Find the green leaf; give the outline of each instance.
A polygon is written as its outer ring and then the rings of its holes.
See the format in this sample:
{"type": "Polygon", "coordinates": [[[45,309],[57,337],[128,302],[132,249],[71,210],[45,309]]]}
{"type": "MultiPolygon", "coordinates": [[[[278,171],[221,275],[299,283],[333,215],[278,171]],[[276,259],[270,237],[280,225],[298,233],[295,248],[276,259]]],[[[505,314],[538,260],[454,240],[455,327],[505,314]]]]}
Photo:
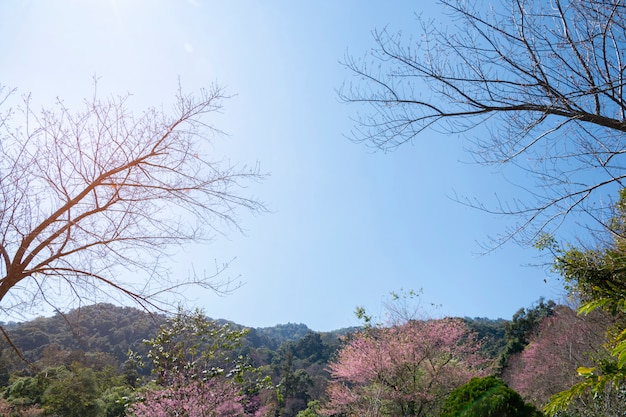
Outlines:
{"type": "MultiPolygon", "coordinates": [[[[621,369],[622,368],[623,368],[626,363],[626,341],[621,341],[623,342],[618,343],[612,352],[612,355],[617,357],[618,361],[617,362],[617,367],[621,369]]],[[[624,331],[623,333],[619,336],[623,336],[624,331]]]]}
{"type": "Polygon", "coordinates": [[[544,411],[547,415],[552,416],[556,415],[566,410],[569,405],[575,398],[580,396],[589,389],[591,384],[588,382],[593,379],[588,379],[584,381],[576,384],[569,389],[558,393],[552,396],[548,404],[544,407],[544,411]]]}
{"type": "Polygon", "coordinates": [[[597,368],[593,367],[593,368],[586,367],[580,366],[582,367],[578,367],[577,370],[578,375],[586,377],[593,376],[593,371],[597,368]]]}
{"type": "Polygon", "coordinates": [[[584,304],[578,309],[578,313],[583,315],[587,315],[593,311],[598,308],[604,308],[610,304],[614,300],[607,298],[599,298],[584,304]]]}

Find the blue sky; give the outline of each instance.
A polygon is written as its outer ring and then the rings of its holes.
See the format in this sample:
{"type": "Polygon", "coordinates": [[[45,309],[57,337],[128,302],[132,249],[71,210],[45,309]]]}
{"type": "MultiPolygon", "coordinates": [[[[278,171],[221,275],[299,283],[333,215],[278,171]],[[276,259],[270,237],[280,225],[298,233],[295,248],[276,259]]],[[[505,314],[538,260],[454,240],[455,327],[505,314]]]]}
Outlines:
{"type": "Polygon", "coordinates": [[[116,94],[131,93],[137,108],[169,102],[174,96],[179,76],[184,89],[191,92],[216,82],[232,95],[214,124],[229,135],[215,139],[215,152],[235,162],[250,164],[259,162],[268,179],[245,190],[265,202],[271,212],[261,215],[241,214],[242,235],[234,231],[216,238],[211,245],[187,247],[174,258],[173,273],[186,275],[191,269],[211,271],[215,264],[236,258],[226,273],[246,283],[228,297],[198,292],[188,293],[189,304],[203,308],[210,317],[230,319],[249,326],[270,326],[278,323],[299,322],[321,331],[359,324],[352,312],[361,305],[377,316],[390,291],[423,289],[423,303],[438,303],[437,315],[509,317],[521,307],[529,306],[541,296],[560,298],[560,285],[541,268],[527,266],[541,261],[537,251],[510,245],[484,256],[479,243],[511,224],[507,219],[496,218],[453,201],[455,193],[493,203],[495,195],[510,196],[513,190],[500,172],[463,162],[471,160],[464,138],[427,132],[418,141],[390,153],[375,152],[344,137],[352,127],[351,119],[358,109],[340,102],[335,91],[351,76],[339,63],[347,52],[359,56],[373,46],[371,30],[384,27],[409,33],[415,28],[415,13],[445,20],[437,3],[406,1],[382,2],[344,1],[250,1],[78,0],[10,1],[0,2],[0,83],[32,94],[37,102],[50,103],[58,95],[71,104],[91,94],[92,75],[98,74],[100,91],[116,94]]]}

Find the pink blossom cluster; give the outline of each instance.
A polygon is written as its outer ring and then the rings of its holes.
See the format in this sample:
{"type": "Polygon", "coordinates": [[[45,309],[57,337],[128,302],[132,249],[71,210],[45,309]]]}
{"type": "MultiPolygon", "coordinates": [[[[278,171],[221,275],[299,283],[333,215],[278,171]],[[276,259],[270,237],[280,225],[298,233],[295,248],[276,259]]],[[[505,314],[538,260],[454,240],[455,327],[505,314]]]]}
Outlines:
{"type": "Polygon", "coordinates": [[[589,315],[579,315],[573,310],[565,306],[560,306],[555,309],[555,314],[542,320],[535,334],[530,337],[529,343],[521,353],[512,356],[509,360],[503,376],[509,386],[518,392],[528,401],[541,408],[546,404],[552,395],[568,388],[580,380],[576,369],[581,366],[593,366],[593,359],[608,355],[604,346],[606,329],[610,327],[610,318],[599,311],[589,315]]]}
{"type": "Polygon", "coordinates": [[[257,408],[254,412],[248,413],[244,407],[245,397],[239,391],[238,387],[230,380],[223,378],[212,378],[206,381],[196,380],[187,380],[180,378],[176,383],[167,388],[150,390],[145,393],[141,401],[132,405],[128,414],[135,417],[231,417],[246,416],[263,417],[268,415],[269,410],[264,407],[257,408]]]}
{"type": "Polygon", "coordinates": [[[323,413],[330,415],[342,413],[351,416],[375,416],[384,410],[392,415],[430,415],[437,410],[450,392],[455,388],[469,381],[472,377],[486,375],[485,361],[478,352],[480,345],[474,336],[460,319],[441,319],[443,320],[411,321],[399,326],[370,329],[354,336],[340,351],[336,360],[329,368],[333,380],[328,388],[329,402],[323,413]]]}

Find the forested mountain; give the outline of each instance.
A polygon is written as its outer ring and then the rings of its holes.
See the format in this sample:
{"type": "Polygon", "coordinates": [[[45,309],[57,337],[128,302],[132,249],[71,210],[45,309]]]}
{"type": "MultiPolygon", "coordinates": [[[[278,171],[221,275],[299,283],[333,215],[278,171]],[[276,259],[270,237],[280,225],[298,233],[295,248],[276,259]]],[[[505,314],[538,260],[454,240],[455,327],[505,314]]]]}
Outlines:
{"type": "MultiPolygon", "coordinates": [[[[154,336],[166,319],[164,315],[150,314],[145,311],[130,307],[121,307],[105,303],[81,307],[64,314],[58,313],[50,317],[40,317],[28,322],[3,324],[13,342],[29,361],[35,362],[49,357],[53,351],[94,353],[98,352],[110,355],[121,365],[127,358],[128,350],[141,353],[146,351],[143,341],[154,336]]],[[[249,352],[255,350],[272,353],[270,357],[290,351],[296,359],[328,360],[338,345],[340,336],[356,331],[357,327],[341,329],[330,332],[314,332],[304,324],[288,323],[267,327],[250,329],[243,342],[249,352]]],[[[470,318],[463,319],[483,342],[483,349],[491,356],[496,356],[506,344],[505,333],[506,319],[470,318]]],[[[5,353],[11,357],[10,349],[5,345],[5,353]]]]}
{"type": "Polygon", "coordinates": [[[507,343],[505,327],[509,321],[500,318],[498,319],[491,319],[483,317],[472,318],[466,317],[463,319],[470,329],[477,334],[478,339],[482,342],[481,349],[482,352],[489,357],[498,357],[503,351],[507,343]]]}
{"type": "Polygon", "coordinates": [[[30,361],[39,361],[53,350],[74,352],[78,351],[87,352],[99,352],[108,354],[121,364],[126,360],[129,349],[135,351],[141,351],[145,350],[142,340],[154,337],[159,326],[166,320],[163,315],[149,314],[144,311],[128,307],[120,307],[109,304],[96,304],[71,311],[65,314],[57,314],[51,317],[40,317],[28,322],[5,325],[13,342],[30,361]]]}
{"type": "MultiPolygon", "coordinates": [[[[492,375],[498,379],[494,384],[507,384],[521,394],[524,400],[540,409],[551,395],[567,386],[578,365],[585,363],[591,345],[596,355],[603,355],[602,334],[612,319],[607,316],[577,316],[571,308],[540,300],[532,306],[521,309],[509,320],[478,317],[474,318],[409,321],[403,325],[341,329],[331,332],[315,332],[303,324],[288,323],[264,328],[245,329],[241,325],[223,320],[213,320],[200,315],[226,336],[223,340],[232,357],[242,361],[270,384],[270,389],[251,389],[258,403],[272,408],[272,415],[284,417],[318,416],[325,405],[346,406],[336,392],[337,386],[361,387],[369,392],[363,375],[374,375],[363,366],[372,366],[374,358],[366,359],[368,352],[396,359],[378,365],[398,363],[402,370],[415,364],[401,364],[408,358],[402,349],[416,351],[431,343],[434,350],[465,344],[468,349],[463,355],[478,355],[474,375],[492,375]],[[459,331],[457,342],[450,342],[450,325],[459,331]],[[548,367],[543,360],[546,355],[556,359],[548,367]],[[531,377],[540,373],[544,376],[538,379],[531,377]],[[359,375],[348,376],[352,372],[363,372],[359,375]]],[[[97,304],[50,317],[41,317],[27,322],[2,324],[23,357],[19,357],[5,340],[0,343],[0,389],[4,390],[4,398],[0,398],[0,416],[6,407],[13,407],[10,416],[68,415],[118,417],[127,416],[126,408],[141,401],[142,392],[153,391],[159,377],[154,368],[154,355],[148,352],[160,343],[168,347],[168,330],[173,318],[136,309],[105,304],[97,304]],[[155,345],[158,334],[167,336],[155,345]],[[69,412],[81,406],[79,414],[69,412]]],[[[619,397],[598,407],[595,417],[610,411],[621,410],[619,397]]],[[[396,374],[394,369],[387,369],[385,376],[399,379],[396,388],[403,386],[404,371],[396,374]]],[[[172,340],[169,349],[190,341],[185,337],[172,340]]],[[[433,380],[425,386],[441,387],[442,382],[433,380]]],[[[466,389],[487,382],[479,379],[466,389]]],[[[580,410],[589,408],[574,404],[580,410]]]]}
{"type": "Polygon", "coordinates": [[[303,337],[312,330],[304,324],[286,323],[288,324],[280,324],[271,327],[255,328],[250,329],[246,339],[251,346],[255,348],[263,348],[275,350],[284,342],[293,341],[297,340],[303,337]]]}
{"type": "MultiPolygon", "coordinates": [[[[95,356],[117,366],[121,367],[128,358],[128,351],[145,354],[147,349],[143,341],[155,336],[159,327],[167,320],[164,315],[148,313],[139,309],[103,303],[83,307],[64,314],[58,313],[51,317],[40,317],[28,322],[3,324],[15,345],[28,361],[45,365],[56,364],[69,364],[73,361],[88,362],[95,356]]],[[[282,360],[282,355],[286,352],[290,352],[296,360],[309,359],[313,361],[322,360],[326,361],[338,346],[339,336],[355,329],[343,329],[326,333],[316,333],[303,324],[288,323],[269,327],[250,329],[242,343],[241,351],[256,359],[257,365],[269,365],[282,360]]],[[[18,358],[7,343],[2,340],[4,357],[12,371],[29,367],[18,358]]],[[[236,328],[244,327],[231,323],[236,328]]],[[[219,320],[222,324],[227,321],[219,320]]]]}
{"type": "MultiPolygon", "coordinates": [[[[19,358],[8,344],[4,342],[0,364],[0,385],[9,387],[4,395],[12,404],[33,405],[54,402],[55,398],[43,399],[54,390],[46,385],[36,396],[29,384],[41,385],[42,373],[46,375],[45,380],[53,386],[81,377],[99,387],[90,393],[101,402],[100,413],[105,409],[112,410],[107,415],[123,415],[123,410],[115,405],[151,379],[151,364],[146,360],[149,348],[144,341],[155,337],[168,318],[164,315],[152,314],[133,308],[115,306],[111,304],[97,304],[50,317],[41,317],[27,322],[2,324],[29,363],[19,358]],[[135,352],[129,360],[129,351],[135,352]]],[[[303,324],[286,323],[270,327],[249,329],[235,349],[235,355],[243,358],[269,378],[275,388],[271,399],[281,416],[294,417],[308,406],[324,400],[330,378],[329,363],[335,359],[339,350],[359,328],[342,329],[331,332],[314,332],[303,324]]],[[[483,318],[466,318],[462,320],[480,341],[480,350],[482,354],[496,361],[507,344],[505,329],[508,321],[483,318]]],[[[244,326],[217,319],[220,325],[228,324],[233,330],[241,330],[244,326]]],[[[83,393],[82,402],[96,401],[83,398],[89,394],[83,393]]],[[[79,401],[65,398],[65,402],[79,401]]]]}

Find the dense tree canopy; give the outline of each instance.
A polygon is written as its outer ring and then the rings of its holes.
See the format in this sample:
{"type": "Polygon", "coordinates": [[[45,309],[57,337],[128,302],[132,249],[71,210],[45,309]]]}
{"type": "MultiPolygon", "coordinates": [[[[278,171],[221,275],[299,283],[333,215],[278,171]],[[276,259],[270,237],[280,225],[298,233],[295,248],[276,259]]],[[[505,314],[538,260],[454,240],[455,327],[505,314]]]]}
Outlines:
{"type": "Polygon", "coordinates": [[[526,404],[521,396],[509,387],[501,380],[492,376],[481,378],[474,378],[464,385],[454,390],[445,401],[440,417],[540,417],[541,413],[530,404],[526,404]]]}
{"type": "Polygon", "coordinates": [[[261,414],[267,411],[286,417],[293,417],[306,408],[308,400],[320,406],[329,376],[326,369],[329,358],[335,354],[345,329],[334,332],[315,333],[303,325],[278,325],[274,327],[250,329],[222,320],[214,321],[196,313],[185,318],[150,314],[139,309],[108,304],[97,304],[50,317],[42,317],[23,323],[4,324],[18,347],[32,363],[28,364],[12,355],[13,351],[0,342],[0,389],[0,410],[11,409],[15,416],[37,416],[71,407],[103,417],[121,417],[129,414],[130,407],[145,415],[185,410],[199,413],[219,409],[223,413],[261,414]],[[33,341],[27,337],[30,332],[43,335],[29,349],[24,347],[33,341]],[[72,382],[82,380],[84,384],[74,389],[66,389],[72,382]],[[268,386],[270,379],[274,389],[261,389],[268,386]]]}

